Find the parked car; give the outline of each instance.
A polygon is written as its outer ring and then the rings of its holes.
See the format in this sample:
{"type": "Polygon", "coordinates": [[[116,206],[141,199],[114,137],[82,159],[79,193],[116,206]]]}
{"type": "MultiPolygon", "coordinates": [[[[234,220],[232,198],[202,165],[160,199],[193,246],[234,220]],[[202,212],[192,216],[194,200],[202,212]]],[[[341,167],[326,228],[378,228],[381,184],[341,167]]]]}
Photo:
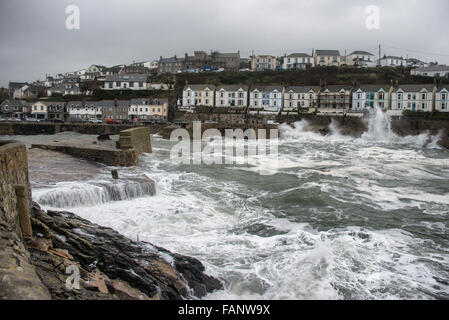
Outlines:
{"type": "Polygon", "coordinates": [[[106,123],[109,124],[120,124],[122,123],[118,120],[115,120],[110,118],[106,120],[106,123]]]}
{"type": "Polygon", "coordinates": [[[130,120],[124,120],[123,119],[122,124],[129,125],[133,125],[136,123],[134,121],[130,120]]]}
{"type": "Polygon", "coordinates": [[[57,118],[53,119],[53,123],[64,123],[66,122],[62,119],[55,119],[57,118]]]}
{"type": "Polygon", "coordinates": [[[25,121],[28,122],[35,123],[39,123],[40,121],[39,119],[33,118],[26,118],[25,121]]]}
{"type": "Polygon", "coordinates": [[[101,124],[102,122],[102,120],[95,118],[91,118],[87,121],[90,123],[95,124],[101,124]]]}
{"type": "Polygon", "coordinates": [[[21,122],[21,119],[12,117],[10,118],[8,118],[7,121],[14,122],[21,122]]]}
{"type": "Polygon", "coordinates": [[[83,123],[86,122],[82,119],[78,118],[70,118],[69,117],[68,122],[75,123],[83,123]]]}

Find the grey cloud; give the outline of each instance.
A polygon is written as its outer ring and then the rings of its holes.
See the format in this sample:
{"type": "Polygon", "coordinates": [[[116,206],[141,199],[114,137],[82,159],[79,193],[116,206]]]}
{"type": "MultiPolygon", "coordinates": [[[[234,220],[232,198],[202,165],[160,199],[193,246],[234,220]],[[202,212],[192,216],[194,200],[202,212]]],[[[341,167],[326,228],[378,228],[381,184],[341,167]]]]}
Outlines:
{"type": "Polygon", "coordinates": [[[349,51],[357,49],[368,50],[377,54],[378,43],[385,45],[383,52],[389,54],[412,55],[425,60],[449,63],[449,43],[444,32],[449,29],[447,15],[449,4],[448,0],[392,0],[348,0],[342,1],[320,0],[193,0],[189,1],[171,0],[141,1],[137,0],[119,1],[57,0],[1,0],[0,5],[0,85],[6,86],[9,81],[15,81],[43,79],[46,73],[54,74],[84,68],[93,63],[108,65],[131,62],[135,60],[151,60],[163,56],[182,55],[197,49],[229,51],[241,51],[242,56],[249,56],[250,52],[280,54],[300,51],[311,52],[312,48],[336,49],[349,51]],[[381,30],[374,31],[365,29],[365,8],[369,5],[378,5],[381,10],[381,30]],[[70,4],[78,5],[81,12],[81,29],[69,31],[65,27],[65,7],[70,4]],[[392,49],[388,47],[404,48],[409,50],[392,49]],[[441,53],[441,56],[427,53],[441,53]]]}

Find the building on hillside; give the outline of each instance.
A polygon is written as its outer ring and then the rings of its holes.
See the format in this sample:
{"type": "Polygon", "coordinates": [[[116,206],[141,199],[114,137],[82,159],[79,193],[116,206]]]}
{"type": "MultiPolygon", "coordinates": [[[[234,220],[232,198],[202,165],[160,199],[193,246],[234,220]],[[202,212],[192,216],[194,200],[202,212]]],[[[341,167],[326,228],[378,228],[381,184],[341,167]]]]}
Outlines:
{"type": "Polygon", "coordinates": [[[116,100],[103,100],[98,102],[99,107],[102,109],[102,113],[103,121],[110,119],[121,121],[128,119],[128,113],[130,105],[130,100],[120,100],[114,99],[116,100]]]}
{"type": "Polygon", "coordinates": [[[216,51],[211,53],[211,59],[212,65],[214,69],[223,69],[226,71],[232,71],[236,72],[239,71],[240,65],[240,50],[236,53],[221,53],[216,51]]]}
{"type": "Polygon", "coordinates": [[[249,109],[251,111],[262,111],[276,113],[280,112],[283,106],[283,100],[284,88],[281,86],[255,86],[250,90],[249,109]]]}
{"type": "Polygon", "coordinates": [[[8,91],[10,99],[11,98],[18,99],[20,98],[15,98],[14,95],[16,91],[16,90],[20,90],[23,87],[29,83],[26,82],[9,82],[9,86],[8,87],[9,91],[8,91]]]}
{"type": "Polygon", "coordinates": [[[351,108],[352,88],[351,86],[335,85],[330,85],[321,89],[318,98],[317,106],[320,113],[344,113],[351,108]]]}
{"type": "Polygon", "coordinates": [[[20,119],[24,119],[30,115],[30,103],[27,102],[23,100],[15,100],[11,99],[11,100],[7,99],[2,102],[0,106],[0,116],[3,118],[11,118],[9,117],[20,119]]]}
{"type": "Polygon", "coordinates": [[[434,108],[433,104],[435,97],[436,90],[436,86],[432,84],[413,84],[409,85],[396,85],[392,93],[391,109],[397,111],[404,110],[424,112],[431,112],[434,108]]]}
{"type": "Polygon", "coordinates": [[[338,50],[316,50],[313,55],[314,59],[314,64],[317,68],[318,66],[325,67],[334,66],[338,67],[341,66],[342,62],[342,58],[338,50]]]}
{"type": "Polygon", "coordinates": [[[120,75],[110,75],[106,77],[103,88],[105,90],[148,90],[148,76],[146,75],[137,74],[127,75],[128,74],[120,75]]]}
{"type": "Polygon", "coordinates": [[[101,74],[103,75],[101,76],[115,75],[119,74],[121,70],[124,66],[125,65],[118,65],[116,66],[104,68],[101,74]]]}
{"type": "Polygon", "coordinates": [[[205,106],[214,107],[214,101],[215,85],[192,85],[186,84],[186,85],[183,91],[183,98],[182,107],[187,108],[198,106],[205,106]]]}
{"type": "Polygon", "coordinates": [[[354,51],[349,55],[345,57],[345,61],[346,65],[356,67],[375,67],[377,66],[374,55],[368,52],[364,51],[354,51]]]}
{"type": "Polygon", "coordinates": [[[139,74],[144,75],[148,75],[151,73],[149,68],[145,66],[141,65],[130,65],[128,66],[124,65],[119,72],[120,75],[134,75],[139,74]]]}
{"type": "Polygon", "coordinates": [[[439,112],[449,112],[449,85],[441,85],[441,86],[437,88],[435,96],[435,110],[439,112]]]}
{"type": "Polygon", "coordinates": [[[91,65],[91,66],[87,68],[86,73],[101,73],[105,68],[106,70],[106,67],[101,65],[91,65]]]}
{"type": "Polygon", "coordinates": [[[176,73],[185,72],[186,68],[185,59],[183,58],[179,58],[175,55],[174,57],[170,58],[164,58],[160,57],[160,59],[158,63],[158,74],[172,73],[176,73]]]}
{"type": "Polygon", "coordinates": [[[248,104],[248,85],[222,85],[217,87],[215,94],[215,107],[237,107],[246,108],[248,104]]]}
{"type": "Polygon", "coordinates": [[[379,60],[377,64],[383,67],[396,67],[405,66],[407,65],[407,61],[404,58],[396,56],[385,56],[379,60]]]}
{"type": "Polygon", "coordinates": [[[31,104],[31,111],[30,113],[32,118],[38,119],[40,120],[44,120],[48,119],[48,112],[47,114],[48,108],[46,103],[41,101],[38,101],[31,104]]]}
{"type": "Polygon", "coordinates": [[[279,64],[278,60],[275,56],[269,55],[259,55],[255,56],[251,56],[251,70],[256,71],[273,71],[278,69],[279,64]]]}
{"type": "Polygon", "coordinates": [[[98,101],[69,101],[66,105],[67,118],[77,118],[81,119],[86,120],[93,118],[100,120],[102,120],[102,109],[98,101]]]}
{"type": "Polygon", "coordinates": [[[429,65],[429,64],[418,59],[414,58],[410,58],[406,59],[406,66],[408,67],[417,68],[428,67],[429,65]]]}
{"type": "Polygon", "coordinates": [[[367,109],[380,108],[388,111],[391,107],[391,95],[393,91],[393,86],[389,85],[361,85],[354,89],[352,96],[352,109],[358,111],[362,111],[367,109]]]}
{"type": "Polygon", "coordinates": [[[63,82],[59,84],[57,84],[57,85],[47,89],[47,96],[50,97],[59,95],[63,96],[70,95],[78,95],[82,94],[81,90],[78,84],[74,83],[67,82],[63,82]]]}
{"type": "Polygon", "coordinates": [[[317,106],[317,101],[320,88],[319,86],[290,86],[285,89],[284,98],[283,111],[296,111],[302,109],[313,108],[317,106]]]}
{"type": "Polygon", "coordinates": [[[21,87],[15,90],[14,89],[13,98],[15,99],[36,98],[44,97],[46,94],[46,87],[43,85],[30,84],[26,84],[21,87]]]}
{"type": "Polygon", "coordinates": [[[52,120],[58,119],[61,120],[67,120],[66,103],[64,102],[50,101],[46,101],[44,102],[47,107],[47,119],[52,120]]]}
{"type": "Polygon", "coordinates": [[[156,122],[167,121],[168,115],[168,99],[157,99],[141,98],[139,99],[131,99],[128,114],[130,120],[134,121],[145,122],[156,122]]]}
{"type": "Polygon", "coordinates": [[[435,66],[421,67],[416,69],[412,69],[411,71],[411,75],[419,76],[436,77],[445,78],[443,77],[449,78],[449,66],[443,65],[433,65],[435,66]]]}
{"type": "Polygon", "coordinates": [[[313,65],[313,57],[305,53],[294,53],[287,56],[284,56],[282,62],[282,70],[305,70],[311,68],[313,65]]]}

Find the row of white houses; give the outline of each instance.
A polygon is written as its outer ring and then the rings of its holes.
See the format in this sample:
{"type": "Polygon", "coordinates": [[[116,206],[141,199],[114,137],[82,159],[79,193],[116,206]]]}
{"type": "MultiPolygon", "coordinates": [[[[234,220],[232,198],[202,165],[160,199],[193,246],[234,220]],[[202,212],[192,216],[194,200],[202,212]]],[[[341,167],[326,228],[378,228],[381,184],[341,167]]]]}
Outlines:
{"type": "Polygon", "coordinates": [[[100,120],[114,119],[115,120],[167,120],[168,112],[168,99],[159,99],[139,98],[141,99],[123,100],[80,101],[59,102],[57,101],[47,101],[27,102],[23,100],[5,100],[0,105],[0,116],[7,118],[11,117],[21,119],[30,118],[28,117],[44,120],[52,120],[57,119],[66,120],[70,118],[76,118],[86,120],[94,118],[100,120]]]}
{"type": "Polygon", "coordinates": [[[255,86],[251,88],[245,85],[225,85],[221,86],[207,85],[185,85],[182,98],[179,102],[180,109],[187,110],[197,106],[218,107],[233,107],[268,112],[294,111],[300,109],[316,109],[321,112],[338,112],[348,110],[360,111],[377,107],[387,110],[395,110],[400,112],[404,110],[428,112],[434,111],[449,112],[449,85],[438,86],[430,84],[394,85],[363,85],[355,87],[347,86],[327,86],[323,88],[318,86],[293,86],[289,87],[277,86],[255,86]]]}

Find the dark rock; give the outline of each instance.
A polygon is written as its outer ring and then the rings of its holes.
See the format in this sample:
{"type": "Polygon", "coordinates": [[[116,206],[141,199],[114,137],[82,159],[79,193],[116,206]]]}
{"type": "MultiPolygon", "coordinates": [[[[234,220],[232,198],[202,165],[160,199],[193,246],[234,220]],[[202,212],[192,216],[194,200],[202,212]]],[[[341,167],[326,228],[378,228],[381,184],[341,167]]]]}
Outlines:
{"type": "Polygon", "coordinates": [[[41,234],[45,237],[51,239],[54,247],[68,256],[78,263],[81,269],[88,275],[98,271],[105,280],[101,280],[86,284],[85,289],[81,294],[75,295],[66,291],[62,284],[56,285],[58,281],[52,280],[51,273],[58,269],[62,275],[68,262],[62,258],[55,257],[57,261],[52,261],[41,252],[30,250],[38,272],[44,283],[50,285],[49,290],[53,297],[59,299],[67,299],[67,295],[74,299],[87,299],[93,295],[97,298],[113,299],[124,298],[124,292],[133,291],[134,296],[140,293],[148,298],[159,299],[182,299],[192,297],[202,297],[209,292],[222,288],[221,283],[216,279],[204,273],[205,267],[196,259],[172,253],[149,243],[138,243],[130,240],[112,229],[93,224],[68,212],[43,211],[36,203],[32,211],[32,218],[33,232],[41,234]],[[117,286],[118,290],[111,284],[115,281],[122,281],[117,286]]]}

